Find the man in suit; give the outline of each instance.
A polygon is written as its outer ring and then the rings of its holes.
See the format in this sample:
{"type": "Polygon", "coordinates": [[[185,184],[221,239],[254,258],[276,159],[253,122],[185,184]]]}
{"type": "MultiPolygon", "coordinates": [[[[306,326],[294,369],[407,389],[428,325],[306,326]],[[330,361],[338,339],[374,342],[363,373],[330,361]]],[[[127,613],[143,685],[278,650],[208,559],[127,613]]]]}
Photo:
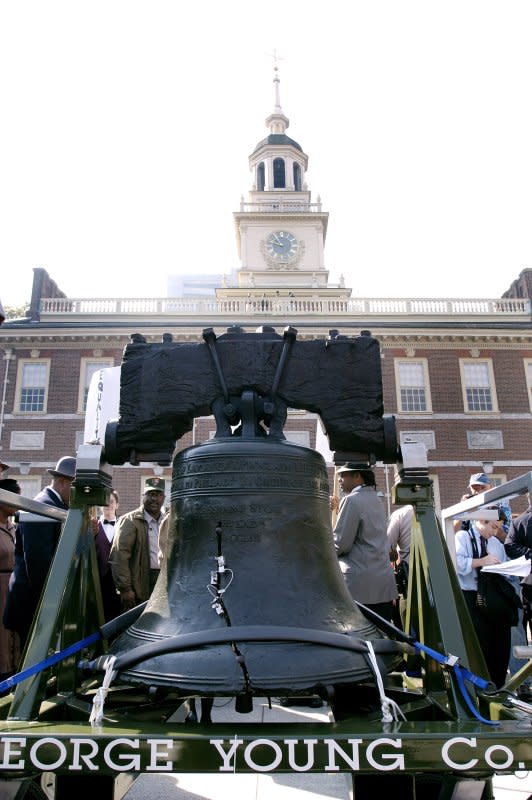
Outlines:
{"type": "Polygon", "coordinates": [[[104,617],[106,623],[121,613],[120,597],[115,587],[109,562],[109,557],[116,528],[119,499],[117,491],[113,489],[110,493],[108,506],[102,506],[102,515],[99,519],[95,542],[103,605],[104,617]]]}
{"type": "MultiPolygon", "coordinates": [[[[22,648],[24,647],[35,615],[62,529],[62,522],[28,512],[20,512],[15,541],[15,565],[10,580],[3,620],[5,628],[18,632],[22,648]]],[[[66,511],[69,507],[71,486],[75,476],[76,458],[68,456],[59,459],[55,468],[46,470],[52,477],[51,483],[34,498],[37,501],[66,511]]]]}
{"type": "Polygon", "coordinates": [[[376,490],[374,472],[365,465],[354,462],[348,462],[338,470],[339,481],[344,495],[340,503],[334,533],[334,542],[341,569],[348,588],[353,598],[367,606],[387,620],[394,621],[394,605],[398,595],[394,573],[390,562],[385,510],[376,490]]]}

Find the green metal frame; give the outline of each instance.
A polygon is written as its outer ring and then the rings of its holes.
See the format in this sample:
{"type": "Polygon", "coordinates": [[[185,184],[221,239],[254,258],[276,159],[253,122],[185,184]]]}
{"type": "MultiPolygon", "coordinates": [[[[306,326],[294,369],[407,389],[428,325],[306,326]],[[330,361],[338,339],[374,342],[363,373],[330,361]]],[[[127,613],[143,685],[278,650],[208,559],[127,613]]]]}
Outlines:
{"type": "MultiPolygon", "coordinates": [[[[421,676],[413,689],[391,683],[387,691],[399,703],[407,721],[382,723],[378,713],[354,712],[334,723],[298,722],[279,725],[251,723],[188,725],[170,719],[183,699],[176,695],[111,686],[102,726],[94,727],[88,722],[92,701],[101,679],[82,675],[77,665],[82,658],[93,658],[106,652],[106,640],[101,640],[86,653],[73,656],[19,684],[12,695],[0,699],[0,777],[11,780],[45,771],[72,777],[83,767],[84,779],[92,774],[116,776],[125,770],[137,773],[302,771],[344,771],[381,780],[392,770],[400,776],[411,775],[413,787],[419,774],[440,776],[442,785],[448,777],[489,781],[493,773],[532,769],[532,707],[509,702],[508,690],[517,687],[516,678],[496,694],[471,691],[481,716],[500,723],[496,726],[484,724],[471,715],[452,672],[423,655],[408,658],[408,665],[421,667],[421,676]]],[[[460,589],[449,550],[434,510],[431,480],[404,479],[395,486],[395,502],[414,504],[417,523],[413,526],[407,611],[407,629],[415,632],[418,641],[439,652],[459,656],[460,663],[477,675],[489,677],[460,589]]],[[[93,506],[105,503],[110,488],[103,474],[98,480],[75,479],[71,504],[23,659],[23,670],[95,631],[103,624],[102,604],[90,517],[93,506]]],[[[519,681],[532,672],[532,660],[521,671],[519,681]]]]}

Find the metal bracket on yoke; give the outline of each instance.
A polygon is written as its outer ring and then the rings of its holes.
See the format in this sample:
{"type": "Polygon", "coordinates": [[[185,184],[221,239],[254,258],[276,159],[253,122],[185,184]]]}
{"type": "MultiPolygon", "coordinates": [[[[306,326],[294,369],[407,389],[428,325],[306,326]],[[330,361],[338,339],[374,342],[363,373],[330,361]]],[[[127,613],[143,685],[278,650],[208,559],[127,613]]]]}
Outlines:
{"type": "Polygon", "coordinates": [[[211,406],[217,425],[216,437],[232,436],[231,426],[242,424],[241,433],[244,437],[252,437],[260,433],[259,423],[263,422],[269,428],[269,433],[273,438],[284,439],[283,429],[287,414],[286,404],[277,395],[293,342],[297,339],[297,331],[294,327],[289,326],[285,329],[283,346],[268,396],[264,397],[251,389],[243,391],[240,397],[231,396],[225,378],[216,347],[216,334],[212,328],[204,329],[203,338],[208,347],[210,355],[223,396],[216,399],[211,406]]]}

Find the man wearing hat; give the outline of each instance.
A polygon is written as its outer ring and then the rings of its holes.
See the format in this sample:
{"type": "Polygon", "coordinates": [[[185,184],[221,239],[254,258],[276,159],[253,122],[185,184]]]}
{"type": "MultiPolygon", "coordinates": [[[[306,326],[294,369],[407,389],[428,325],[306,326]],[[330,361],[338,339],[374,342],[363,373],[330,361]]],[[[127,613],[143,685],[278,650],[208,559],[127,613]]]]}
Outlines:
{"type": "Polygon", "coordinates": [[[109,558],[114,582],[120,594],[122,610],[125,611],[148,599],[155,585],[159,572],[159,526],[162,520],[162,511],[165,495],[165,480],[154,476],[145,481],[142,503],[140,507],[121,517],[117,525],[109,558]]]}
{"type": "MultiPolygon", "coordinates": [[[[22,649],[27,639],[40,599],[62,529],[62,522],[28,512],[20,512],[15,541],[15,565],[10,580],[3,620],[5,628],[18,631],[22,649]]],[[[55,467],[46,471],[52,476],[51,483],[34,498],[36,501],[68,511],[72,483],[75,477],[76,458],[68,456],[61,457],[55,467]]]]}
{"type": "Polygon", "coordinates": [[[398,596],[395,577],[390,561],[385,509],[377,494],[374,474],[367,464],[348,462],[338,470],[339,481],[344,495],[340,502],[337,520],[334,530],[334,541],[341,569],[348,588],[353,598],[369,607],[384,618],[391,621],[394,619],[394,604],[398,596]]]}
{"type": "MultiPolygon", "coordinates": [[[[467,493],[462,496],[461,501],[468,499],[478,494],[488,491],[492,486],[489,476],[483,472],[479,472],[471,475],[469,481],[467,493]]],[[[509,504],[504,502],[498,502],[496,505],[499,510],[499,521],[501,522],[504,533],[508,532],[509,525],[511,521],[511,510],[509,504]]],[[[470,530],[470,520],[455,520],[454,525],[455,532],[459,530],[470,530]]]]}

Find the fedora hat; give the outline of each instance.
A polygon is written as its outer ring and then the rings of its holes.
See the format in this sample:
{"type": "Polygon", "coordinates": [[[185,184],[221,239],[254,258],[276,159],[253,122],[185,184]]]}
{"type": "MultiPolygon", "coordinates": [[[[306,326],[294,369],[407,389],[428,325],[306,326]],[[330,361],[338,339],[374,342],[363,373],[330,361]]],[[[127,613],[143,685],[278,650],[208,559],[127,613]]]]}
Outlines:
{"type": "Polygon", "coordinates": [[[348,462],[341,466],[337,470],[337,474],[348,472],[358,472],[371,471],[371,469],[367,462],[366,463],[358,462],[348,462]]]}
{"type": "Polygon", "coordinates": [[[54,469],[48,469],[47,472],[54,477],[64,477],[70,479],[75,479],[76,459],[73,457],[66,456],[59,459],[54,469]]]}

